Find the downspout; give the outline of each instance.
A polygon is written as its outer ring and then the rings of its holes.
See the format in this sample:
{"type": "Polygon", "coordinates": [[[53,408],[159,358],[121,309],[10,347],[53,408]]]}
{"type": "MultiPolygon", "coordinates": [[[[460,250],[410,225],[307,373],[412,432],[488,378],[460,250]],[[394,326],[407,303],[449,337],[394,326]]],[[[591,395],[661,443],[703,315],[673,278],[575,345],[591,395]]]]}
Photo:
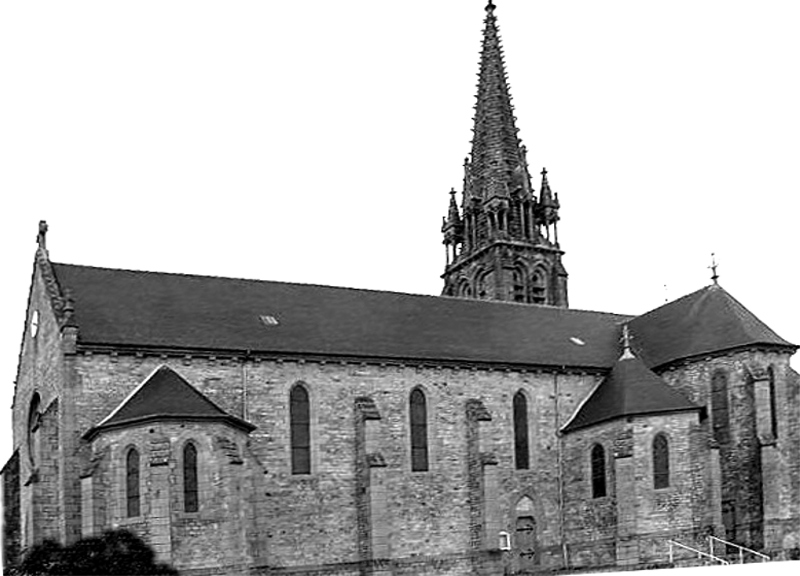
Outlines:
{"type": "MultiPolygon", "coordinates": [[[[555,404],[555,414],[554,416],[555,432],[557,439],[556,445],[557,449],[558,483],[559,513],[559,537],[561,544],[564,568],[569,568],[569,557],[567,545],[565,541],[565,530],[564,526],[565,518],[565,514],[564,505],[565,501],[564,494],[564,481],[562,435],[560,431],[559,392],[558,379],[558,372],[554,372],[553,381],[555,404]]],[[[562,366],[562,372],[566,368],[562,366]]]]}
{"type": "Polygon", "coordinates": [[[242,418],[244,421],[248,421],[248,410],[247,406],[248,400],[247,394],[248,388],[248,369],[247,365],[251,355],[251,351],[249,349],[245,351],[242,366],[242,379],[243,383],[242,390],[242,418]]]}

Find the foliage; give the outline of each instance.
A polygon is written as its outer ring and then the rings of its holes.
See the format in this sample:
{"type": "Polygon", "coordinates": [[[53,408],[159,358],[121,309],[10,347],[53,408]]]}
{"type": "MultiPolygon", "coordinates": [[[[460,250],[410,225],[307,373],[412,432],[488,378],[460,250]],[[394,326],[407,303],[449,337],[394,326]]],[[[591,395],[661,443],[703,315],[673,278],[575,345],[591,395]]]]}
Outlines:
{"type": "Polygon", "coordinates": [[[102,536],[83,539],[67,547],[50,540],[33,547],[25,556],[18,569],[20,576],[83,575],[87,576],[102,575],[110,576],[125,575],[152,575],[178,576],[177,570],[165,564],[156,563],[154,551],[137,536],[126,530],[106,531],[102,536]]]}

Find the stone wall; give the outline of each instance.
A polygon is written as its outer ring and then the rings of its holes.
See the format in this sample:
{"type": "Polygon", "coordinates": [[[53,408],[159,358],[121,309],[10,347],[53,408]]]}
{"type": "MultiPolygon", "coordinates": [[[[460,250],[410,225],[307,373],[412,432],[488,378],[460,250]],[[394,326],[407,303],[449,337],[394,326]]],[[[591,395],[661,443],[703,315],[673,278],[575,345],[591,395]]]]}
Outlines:
{"type": "Polygon", "coordinates": [[[3,573],[8,573],[10,568],[16,564],[21,550],[20,539],[21,535],[20,492],[21,486],[19,452],[16,451],[2,469],[3,517],[3,573]]]}
{"type": "Polygon", "coordinates": [[[20,495],[20,546],[22,550],[48,537],[55,537],[62,541],[67,537],[66,519],[62,509],[65,500],[62,464],[63,436],[54,439],[53,434],[58,434],[70,424],[64,421],[63,408],[55,410],[63,395],[65,378],[61,328],[53,304],[54,286],[52,276],[47,275],[47,267],[42,258],[38,256],[32,280],[25,327],[22,337],[12,413],[14,447],[19,453],[20,495]],[[39,432],[28,436],[32,400],[37,394],[39,399],[39,432]],[[47,421],[47,433],[40,418],[49,406],[58,413],[58,421],[52,421],[53,411],[47,421]],[[42,469],[45,455],[52,460],[42,469]],[[37,328],[34,333],[32,329],[35,317],[37,328]],[[46,490],[41,482],[46,482],[46,490]]]}
{"type": "MultiPolygon", "coordinates": [[[[249,537],[255,565],[279,569],[285,567],[315,567],[363,561],[359,533],[359,491],[365,489],[356,472],[358,437],[355,400],[365,396],[373,401],[382,418],[370,423],[371,442],[379,447],[385,466],[380,472],[381,505],[385,507],[383,556],[398,561],[405,559],[466,557],[471,566],[471,526],[466,403],[470,399],[481,400],[492,420],[480,423],[480,450],[496,457],[492,509],[493,529],[513,532],[515,506],[524,495],[534,501],[541,565],[557,568],[563,561],[559,479],[559,444],[556,432],[598,380],[597,375],[489,370],[449,367],[265,360],[234,358],[136,356],[93,353],[76,357],[76,417],[85,430],[98,423],[159,365],[167,364],[227,411],[258,426],[250,435],[249,448],[255,462],[265,471],[252,497],[257,520],[249,537]],[[309,390],[311,408],[312,464],[310,475],[291,474],[288,410],[289,389],[299,381],[309,390]],[[413,387],[421,387],[427,398],[430,470],[424,472],[410,472],[408,399],[413,387]],[[521,389],[528,397],[531,469],[514,469],[512,398],[521,389]]],[[[497,541],[497,534],[487,534],[482,549],[497,541]]]]}
{"type": "Polygon", "coordinates": [[[616,564],[617,510],[617,457],[629,456],[629,452],[621,453],[618,445],[626,430],[624,423],[617,420],[576,431],[565,436],[563,440],[564,450],[564,515],[565,543],[568,547],[572,567],[612,565],[616,564]],[[606,496],[593,498],[592,488],[591,451],[596,444],[602,445],[605,455],[606,496]]]}
{"type": "Polygon", "coordinates": [[[253,554],[248,537],[254,531],[255,515],[253,496],[257,491],[252,480],[259,470],[253,470],[254,461],[247,456],[247,439],[245,434],[224,424],[186,422],[182,423],[156,423],[103,432],[93,441],[94,463],[83,479],[86,496],[83,501],[92,508],[83,510],[84,518],[95,518],[98,524],[84,523],[85,532],[97,534],[107,529],[127,528],[144,537],[156,552],[159,561],[170,563],[177,568],[224,569],[226,574],[242,571],[251,564],[253,554]],[[198,512],[186,511],[184,506],[183,447],[190,441],[198,448],[198,512]],[[125,489],[125,461],[130,448],[136,448],[140,457],[140,483],[141,505],[139,515],[128,518],[125,489]]]}
{"type": "MultiPolygon", "coordinates": [[[[720,472],[719,502],[714,502],[723,518],[728,515],[728,538],[750,547],[775,553],[798,545],[800,534],[796,510],[800,509],[800,430],[798,426],[798,385],[789,366],[789,354],[754,349],[707,357],[662,371],[661,375],[671,385],[679,389],[700,406],[711,407],[711,378],[719,370],[727,376],[730,413],[730,441],[719,446],[720,472]],[[775,380],[775,403],[769,401],[768,370],[771,366],[775,380]],[[774,404],[778,436],[773,438],[771,432],[771,408],[774,404]]],[[[717,535],[726,538],[726,531],[717,529],[717,535]]]]}

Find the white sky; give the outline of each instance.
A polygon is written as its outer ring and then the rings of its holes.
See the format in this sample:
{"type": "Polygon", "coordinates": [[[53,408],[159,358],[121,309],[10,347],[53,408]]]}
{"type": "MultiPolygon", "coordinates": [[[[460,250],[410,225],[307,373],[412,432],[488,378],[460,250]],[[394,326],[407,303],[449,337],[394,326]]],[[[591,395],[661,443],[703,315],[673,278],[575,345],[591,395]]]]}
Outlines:
{"type": "MultiPolygon", "coordinates": [[[[225,2],[136,1],[132,2],[5,2],[0,5],[0,239],[3,251],[0,345],[0,422],[6,431],[39,219],[49,222],[48,246],[54,262],[315,283],[431,294],[440,293],[445,254],[439,229],[451,186],[460,187],[463,157],[467,156],[485,0],[376,1],[358,0],[273,0],[225,2]]],[[[545,165],[562,205],[559,234],[569,275],[571,307],[639,314],[710,283],[710,252],[717,254],[722,285],[783,337],[800,344],[800,313],[795,301],[796,199],[800,193],[800,76],[798,72],[800,3],[795,1],[673,0],[669,2],[606,0],[497,0],[497,10],[520,133],[536,173],[545,165]]],[[[4,435],[0,459],[10,456],[10,437],[4,435]]]]}

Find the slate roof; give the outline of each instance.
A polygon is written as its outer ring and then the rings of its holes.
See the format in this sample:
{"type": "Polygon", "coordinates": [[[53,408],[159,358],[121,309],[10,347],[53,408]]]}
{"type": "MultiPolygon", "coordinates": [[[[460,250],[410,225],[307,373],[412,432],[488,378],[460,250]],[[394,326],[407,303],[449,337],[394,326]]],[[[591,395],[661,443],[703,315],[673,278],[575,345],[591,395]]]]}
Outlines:
{"type": "Polygon", "coordinates": [[[169,367],[161,366],[147,378],[114,410],[96,426],[89,430],[85,436],[89,439],[102,431],[147,422],[161,420],[172,420],[217,421],[224,422],[247,432],[254,430],[254,426],[224,411],[169,367]]]}
{"type": "Polygon", "coordinates": [[[671,387],[645,365],[640,358],[631,355],[619,359],[613,367],[610,373],[593,392],[563,429],[565,433],[622,417],[638,415],[647,415],[695,410],[700,408],[671,387]]]}
{"type": "Polygon", "coordinates": [[[75,302],[75,319],[79,329],[79,344],[139,348],[229,351],[375,358],[578,367],[608,369],[616,359],[619,325],[630,317],[552,307],[275,282],[97,268],[53,263],[53,268],[61,288],[70,290],[75,302]],[[272,316],[279,324],[264,323],[259,316],[272,316]]]}
{"type": "Polygon", "coordinates": [[[544,306],[275,282],[111,269],[53,263],[53,269],[62,290],[69,290],[74,300],[79,345],[139,349],[275,354],[281,356],[315,356],[539,366],[610,370],[619,356],[619,327],[629,321],[635,352],[653,370],[681,359],[753,345],[777,346],[793,350],[797,347],[778,336],[721,287],[711,285],[638,317],[544,306]]]}
{"type": "Polygon", "coordinates": [[[713,284],[631,320],[629,326],[634,338],[633,347],[649,367],[655,368],[678,360],[711,353],[754,345],[768,345],[795,349],[796,347],[778,335],[720,286],[713,284]]]}

